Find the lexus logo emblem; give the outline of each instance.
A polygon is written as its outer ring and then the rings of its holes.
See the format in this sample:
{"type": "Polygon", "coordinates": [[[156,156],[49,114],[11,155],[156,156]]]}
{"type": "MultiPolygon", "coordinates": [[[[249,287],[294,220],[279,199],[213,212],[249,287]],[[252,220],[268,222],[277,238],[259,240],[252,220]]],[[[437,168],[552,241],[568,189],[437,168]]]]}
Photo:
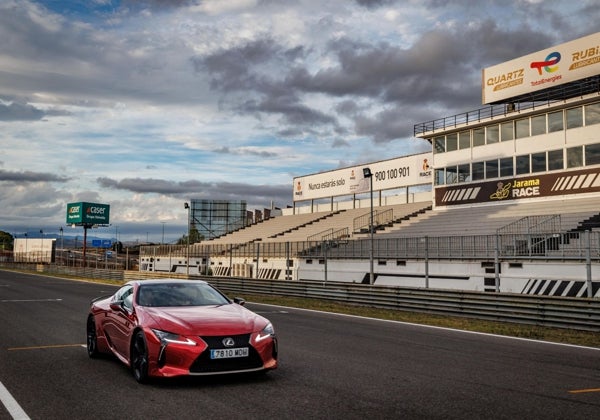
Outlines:
{"type": "Polygon", "coordinates": [[[228,337],[224,339],[223,338],[222,342],[225,347],[232,347],[236,344],[235,343],[233,339],[234,338],[228,337]]]}

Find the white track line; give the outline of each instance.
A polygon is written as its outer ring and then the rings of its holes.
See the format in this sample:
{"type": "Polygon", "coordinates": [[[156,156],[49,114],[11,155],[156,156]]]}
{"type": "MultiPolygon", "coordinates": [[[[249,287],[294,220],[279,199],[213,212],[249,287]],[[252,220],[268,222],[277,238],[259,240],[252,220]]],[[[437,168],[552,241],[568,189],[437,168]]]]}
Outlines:
{"type": "Polygon", "coordinates": [[[0,381],[0,400],[14,420],[30,420],[30,418],[21,407],[18,403],[0,381]]]}

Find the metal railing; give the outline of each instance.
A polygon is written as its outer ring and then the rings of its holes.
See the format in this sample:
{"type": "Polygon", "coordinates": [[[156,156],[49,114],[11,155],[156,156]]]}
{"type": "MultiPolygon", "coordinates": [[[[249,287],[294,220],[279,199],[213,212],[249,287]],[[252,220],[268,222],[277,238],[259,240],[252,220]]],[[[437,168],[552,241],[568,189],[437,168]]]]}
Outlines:
{"type": "Polygon", "coordinates": [[[600,300],[583,298],[567,298],[461,291],[423,289],[417,288],[398,288],[340,283],[306,282],[290,282],[225,278],[205,278],[221,290],[228,294],[267,295],[275,295],[324,300],[396,310],[455,316],[462,316],[472,318],[560,328],[569,328],[591,331],[600,331],[600,300]]]}
{"type": "Polygon", "coordinates": [[[171,273],[157,273],[132,271],[98,270],[87,268],[74,268],[52,265],[39,265],[10,263],[0,263],[0,268],[28,271],[85,278],[106,280],[120,284],[126,281],[137,279],[166,277],[173,278],[200,278],[209,282],[230,296],[239,295],[259,295],[282,296],[315,299],[395,310],[426,313],[552,327],[600,332],[600,300],[591,298],[573,298],[478,292],[368,285],[351,283],[266,280],[193,276],[171,273]]]}
{"type": "MultiPolygon", "coordinates": [[[[556,259],[600,259],[600,231],[571,232],[560,232],[482,235],[460,236],[383,237],[373,239],[374,258],[379,259],[450,259],[454,258],[473,259],[493,259],[497,257],[503,259],[535,258],[556,259]]],[[[281,242],[255,242],[243,244],[195,244],[190,247],[190,258],[213,256],[274,258],[278,257],[297,258],[322,258],[326,246],[328,259],[363,259],[369,256],[370,238],[351,240],[334,238],[319,241],[281,242]]],[[[162,256],[185,257],[188,249],[184,246],[160,245],[162,246],[148,246],[140,248],[140,258],[162,256]]]]}
{"type": "Polygon", "coordinates": [[[552,233],[561,231],[562,228],[561,223],[561,216],[557,214],[555,215],[544,215],[526,216],[497,230],[497,234],[520,234],[524,233],[528,234],[539,233],[552,233]]]}
{"type": "Polygon", "coordinates": [[[546,106],[570,98],[581,96],[588,94],[600,92],[600,76],[595,76],[587,79],[570,83],[550,89],[539,92],[534,92],[522,96],[518,98],[513,98],[513,103],[491,105],[486,107],[426,122],[420,123],[414,125],[414,133],[415,137],[428,132],[433,132],[457,127],[472,122],[480,122],[481,120],[499,116],[507,116],[512,113],[516,113],[527,110],[532,110],[537,107],[546,106]]]}
{"type": "MultiPolygon", "coordinates": [[[[389,209],[381,211],[373,211],[373,225],[375,230],[382,226],[390,225],[393,221],[393,209],[389,209]]],[[[353,220],[353,229],[355,233],[368,233],[370,224],[370,212],[365,214],[357,217],[353,220]]]]}

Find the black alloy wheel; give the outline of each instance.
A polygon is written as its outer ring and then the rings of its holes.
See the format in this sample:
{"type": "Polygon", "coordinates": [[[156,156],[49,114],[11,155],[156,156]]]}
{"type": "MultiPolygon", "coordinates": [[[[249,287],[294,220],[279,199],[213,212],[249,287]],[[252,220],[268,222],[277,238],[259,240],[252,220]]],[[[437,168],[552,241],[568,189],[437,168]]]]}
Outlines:
{"type": "Polygon", "coordinates": [[[148,354],[145,337],[143,331],[138,331],[135,335],[133,339],[131,353],[131,366],[133,375],[137,382],[144,383],[148,381],[148,354]]]}
{"type": "Polygon", "coordinates": [[[90,358],[95,358],[99,355],[97,343],[97,339],[96,328],[94,317],[90,315],[87,321],[87,341],[86,339],[87,347],[87,353],[90,358]]]}

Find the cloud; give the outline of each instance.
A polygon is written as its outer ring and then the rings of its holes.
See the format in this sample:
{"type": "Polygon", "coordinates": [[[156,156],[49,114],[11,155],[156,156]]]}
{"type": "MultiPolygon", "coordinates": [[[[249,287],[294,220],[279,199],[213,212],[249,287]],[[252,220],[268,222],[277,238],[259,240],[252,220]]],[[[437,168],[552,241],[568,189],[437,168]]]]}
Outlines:
{"type": "Polygon", "coordinates": [[[68,182],[72,178],[57,175],[53,173],[47,173],[27,171],[12,171],[0,170],[0,182],[28,183],[37,182],[53,182],[64,183],[68,182]]]}
{"type": "Polygon", "coordinates": [[[42,110],[40,110],[29,104],[25,104],[11,103],[7,105],[0,102],[0,121],[30,121],[41,120],[45,114],[42,110]]]}
{"type": "Polygon", "coordinates": [[[166,180],[147,178],[128,178],[117,181],[113,179],[104,177],[96,179],[101,188],[107,188],[126,191],[136,194],[147,194],[151,193],[177,197],[183,197],[219,199],[245,200],[256,205],[262,202],[274,200],[278,202],[289,202],[291,187],[287,185],[260,185],[225,182],[203,182],[192,180],[177,182],[166,180]]]}

